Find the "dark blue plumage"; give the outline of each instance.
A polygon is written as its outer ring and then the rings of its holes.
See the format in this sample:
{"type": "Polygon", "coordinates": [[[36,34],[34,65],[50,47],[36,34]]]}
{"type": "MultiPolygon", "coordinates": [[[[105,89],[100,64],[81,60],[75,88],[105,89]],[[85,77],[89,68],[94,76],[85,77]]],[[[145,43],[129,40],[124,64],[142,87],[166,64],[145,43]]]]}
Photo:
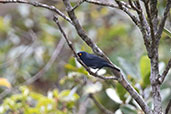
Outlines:
{"type": "Polygon", "coordinates": [[[86,65],[91,68],[96,69],[98,68],[99,69],[103,68],[104,67],[116,68],[111,65],[111,64],[101,57],[91,54],[87,53],[88,52],[80,51],[82,52],[78,52],[77,54],[84,63],[86,65]]]}

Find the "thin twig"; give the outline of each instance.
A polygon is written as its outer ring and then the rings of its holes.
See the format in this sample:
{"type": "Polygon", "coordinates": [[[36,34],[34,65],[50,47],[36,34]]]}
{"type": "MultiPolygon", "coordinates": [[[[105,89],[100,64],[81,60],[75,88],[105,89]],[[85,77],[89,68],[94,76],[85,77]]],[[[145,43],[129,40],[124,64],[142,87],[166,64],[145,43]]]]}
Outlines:
{"type": "Polygon", "coordinates": [[[147,1],[148,2],[144,1],[144,3],[147,14],[150,27],[151,34],[152,42],[153,42],[152,46],[156,44],[154,44],[155,42],[155,38],[154,27],[153,22],[152,18],[153,20],[149,7],[149,2],[147,1]]]}
{"type": "MultiPolygon", "coordinates": [[[[113,65],[112,61],[111,63],[110,61],[107,57],[93,41],[89,38],[80,24],[76,16],[75,15],[74,11],[72,11],[72,7],[69,1],[70,0],[63,0],[65,6],[69,16],[72,21],[74,26],[77,31],[77,32],[82,39],[88,44],[86,45],[89,45],[96,54],[100,55],[105,58],[113,65]]],[[[130,94],[136,101],[140,106],[145,113],[148,114],[152,114],[152,111],[148,106],[143,99],[139,94],[128,82],[124,77],[121,71],[120,70],[121,69],[116,68],[111,71],[115,74],[114,75],[118,77],[118,81],[130,94]],[[115,69],[119,69],[117,70],[115,69]]]]}
{"type": "Polygon", "coordinates": [[[127,10],[132,8],[127,4],[125,2],[116,0],[116,1],[118,5],[119,6],[115,6],[115,5],[111,3],[107,3],[98,1],[90,0],[85,0],[86,2],[99,5],[101,6],[105,6],[119,9],[123,10],[128,16],[129,14],[129,16],[137,26],[140,26],[139,20],[132,14],[127,10]]]}
{"type": "Polygon", "coordinates": [[[144,14],[143,13],[142,6],[141,8],[140,1],[139,0],[135,2],[137,4],[135,4],[140,11],[141,12],[137,12],[138,15],[140,20],[140,26],[139,27],[142,33],[143,38],[144,42],[145,45],[148,53],[148,55],[151,59],[152,54],[148,52],[152,51],[150,50],[151,42],[150,43],[151,39],[150,36],[151,32],[150,34],[150,28],[144,14]]]}
{"type": "Polygon", "coordinates": [[[58,17],[56,16],[54,16],[54,20],[57,25],[59,29],[66,41],[68,45],[72,51],[74,55],[78,61],[89,73],[91,75],[95,77],[97,77],[101,79],[108,80],[117,80],[118,78],[114,76],[107,77],[103,76],[101,76],[91,71],[81,60],[74,49],[72,45],[71,40],[70,42],[66,35],[60,24],[58,20],[58,17]]]}
{"type": "Polygon", "coordinates": [[[140,12],[140,10],[135,6],[131,0],[128,0],[129,3],[132,8],[133,9],[138,12],[140,12]]]}
{"type": "Polygon", "coordinates": [[[94,4],[102,6],[107,6],[112,8],[121,9],[119,7],[111,3],[103,2],[95,0],[84,0],[88,3],[94,4]]]}
{"type": "Polygon", "coordinates": [[[72,21],[69,19],[71,18],[69,18],[54,6],[50,6],[46,4],[40,3],[36,1],[32,1],[18,0],[4,0],[2,1],[0,0],[0,3],[5,3],[3,4],[10,3],[17,3],[28,4],[36,7],[40,7],[51,10],[52,11],[56,13],[72,24],[72,21]]]}
{"type": "Polygon", "coordinates": [[[159,76],[158,80],[160,83],[161,84],[162,84],[166,77],[171,67],[171,59],[170,59],[164,71],[160,77],[159,76]]]}
{"type": "Polygon", "coordinates": [[[139,26],[139,23],[137,18],[132,14],[127,10],[132,8],[129,6],[129,5],[122,1],[118,1],[116,0],[116,2],[119,2],[118,6],[115,6],[115,5],[111,3],[107,3],[98,1],[90,0],[85,0],[86,2],[99,5],[101,6],[105,6],[113,8],[121,9],[122,10],[126,13],[128,14],[135,24],[139,26]]]}
{"type": "Polygon", "coordinates": [[[83,101],[79,103],[79,108],[77,113],[72,113],[75,114],[86,114],[88,109],[89,103],[90,105],[90,100],[88,98],[88,96],[87,96],[84,101],[83,101]]]}
{"type": "Polygon", "coordinates": [[[48,71],[48,70],[52,65],[60,53],[63,47],[64,47],[65,41],[61,39],[60,40],[53,53],[50,59],[46,65],[44,66],[46,67],[44,67],[35,75],[31,78],[27,80],[27,81],[23,83],[23,85],[27,85],[32,83],[41,77],[42,77],[43,74],[47,71],[48,71]]]}
{"type": "Polygon", "coordinates": [[[125,12],[132,20],[139,28],[140,24],[140,23],[136,16],[134,16],[130,11],[129,13],[128,8],[125,7],[121,1],[115,0],[121,10],[125,12]]]}
{"type": "Polygon", "coordinates": [[[119,2],[118,6],[115,5],[111,3],[107,3],[98,1],[90,0],[85,0],[86,2],[98,5],[102,6],[106,6],[109,7],[123,10],[126,14],[130,16],[130,17],[137,26],[139,26],[139,22],[137,18],[132,14],[127,10],[132,8],[129,6],[129,5],[122,1],[116,1],[118,4],[119,2]]]}
{"type": "Polygon", "coordinates": [[[74,10],[80,6],[85,0],[81,0],[78,2],[77,3],[73,8],[72,10],[74,10]]]}
{"type": "Polygon", "coordinates": [[[53,53],[51,57],[47,63],[40,71],[30,78],[24,82],[20,84],[19,85],[9,89],[7,89],[0,94],[0,101],[2,99],[8,94],[13,91],[17,89],[21,86],[24,85],[28,85],[32,83],[43,76],[43,74],[46,74],[44,73],[48,71],[48,70],[52,65],[58,56],[62,49],[65,43],[65,42],[62,38],[57,45],[56,48],[53,53]]]}
{"type": "Polygon", "coordinates": [[[162,33],[166,22],[167,17],[168,17],[171,6],[171,0],[167,0],[167,4],[165,9],[163,17],[160,22],[158,30],[156,36],[157,39],[160,40],[161,36],[162,33]]]}
{"type": "Polygon", "coordinates": [[[24,51],[20,53],[22,54],[16,55],[18,56],[11,58],[13,59],[7,59],[6,62],[0,64],[0,70],[2,66],[3,69],[5,65],[5,68],[9,66],[11,63],[12,65],[12,61],[16,61],[17,60],[24,55],[25,55],[25,54],[29,49],[33,47],[37,39],[37,37],[35,37],[35,33],[31,30],[30,32],[32,33],[30,34],[32,37],[32,43],[28,45],[27,46],[24,50],[23,48],[24,51]]]}
{"type": "Polygon", "coordinates": [[[170,99],[165,111],[165,114],[168,114],[171,107],[171,99],[170,99]]]}
{"type": "MultiPolygon", "coordinates": [[[[158,18],[158,13],[157,4],[158,0],[149,0],[150,4],[150,13],[151,19],[153,26],[153,28],[154,32],[157,32],[158,18]]],[[[157,33],[153,33],[155,34],[157,33]]]]}
{"type": "Polygon", "coordinates": [[[100,110],[100,112],[101,110],[103,114],[115,114],[113,112],[107,109],[101,104],[97,101],[93,94],[89,94],[89,96],[100,110]]]}
{"type": "MultiPolygon", "coordinates": [[[[131,6],[125,2],[120,0],[120,3],[125,7],[129,9],[131,9],[131,6]]],[[[117,0],[115,0],[115,1],[116,1],[117,0]]]]}
{"type": "Polygon", "coordinates": [[[111,65],[115,68],[112,68],[116,71],[120,71],[120,69],[116,67],[117,66],[113,64],[110,60],[102,51],[92,40],[92,39],[88,37],[86,33],[79,22],[73,10],[72,11],[72,7],[70,3],[68,2],[70,1],[64,0],[63,0],[64,4],[66,7],[66,9],[70,18],[71,19],[76,30],[78,34],[81,38],[83,40],[88,44],[86,45],[89,45],[92,49],[94,53],[98,55],[103,57],[105,59],[110,63],[111,63],[111,65]]]}

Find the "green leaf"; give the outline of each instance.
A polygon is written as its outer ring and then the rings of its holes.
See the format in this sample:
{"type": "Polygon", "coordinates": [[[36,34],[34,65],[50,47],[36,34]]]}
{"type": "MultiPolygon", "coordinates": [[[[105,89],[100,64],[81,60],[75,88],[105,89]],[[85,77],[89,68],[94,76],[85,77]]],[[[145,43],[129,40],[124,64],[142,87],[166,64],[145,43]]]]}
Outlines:
{"type": "Polygon", "coordinates": [[[76,71],[78,69],[76,67],[70,64],[66,64],[65,67],[67,69],[72,71],[76,71]]]}
{"type": "Polygon", "coordinates": [[[9,21],[5,21],[5,19],[1,17],[0,18],[0,32],[5,32],[9,30],[10,26],[10,22],[9,21]]]}
{"type": "Polygon", "coordinates": [[[59,94],[59,93],[58,89],[54,89],[53,92],[54,97],[56,97],[57,98],[59,94]]]}
{"type": "Polygon", "coordinates": [[[26,111],[25,109],[25,114],[39,114],[40,112],[38,108],[34,108],[30,107],[29,108],[28,107],[26,111]]]}
{"type": "Polygon", "coordinates": [[[65,67],[67,69],[70,71],[75,71],[83,74],[88,75],[88,72],[84,69],[86,68],[80,67],[82,68],[78,68],[70,64],[66,64],[65,67]]]}
{"type": "Polygon", "coordinates": [[[78,68],[77,71],[78,72],[83,74],[88,75],[88,73],[85,69],[84,67],[80,67],[82,68],[78,68]]]}
{"type": "Polygon", "coordinates": [[[171,39],[171,31],[170,31],[166,28],[164,28],[163,32],[164,30],[164,34],[165,32],[171,39]]]}
{"type": "Polygon", "coordinates": [[[123,113],[124,114],[137,114],[137,113],[135,109],[136,108],[131,105],[125,105],[120,108],[123,113]]]}
{"type": "Polygon", "coordinates": [[[124,87],[123,89],[123,86],[121,84],[117,83],[116,86],[116,91],[122,101],[125,102],[126,98],[125,95],[127,91],[126,91],[124,87]]]}
{"type": "Polygon", "coordinates": [[[38,100],[44,97],[44,96],[35,92],[31,92],[30,95],[33,99],[38,100]]]}
{"type": "Polygon", "coordinates": [[[76,62],[74,57],[72,57],[70,58],[68,63],[72,65],[72,66],[76,66],[76,62]]]}
{"type": "Polygon", "coordinates": [[[144,89],[146,87],[150,84],[150,80],[149,80],[151,68],[150,60],[147,55],[143,56],[142,56],[140,60],[140,69],[142,80],[141,81],[141,85],[144,89]]]}

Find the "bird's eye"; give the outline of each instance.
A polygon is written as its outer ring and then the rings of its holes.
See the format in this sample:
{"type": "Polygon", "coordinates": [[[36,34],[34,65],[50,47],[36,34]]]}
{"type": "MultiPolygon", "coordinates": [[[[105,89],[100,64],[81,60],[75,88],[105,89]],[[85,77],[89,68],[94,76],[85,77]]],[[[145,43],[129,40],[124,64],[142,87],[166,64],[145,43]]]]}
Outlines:
{"type": "Polygon", "coordinates": [[[83,53],[79,53],[80,57],[82,54],[83,53]]]}

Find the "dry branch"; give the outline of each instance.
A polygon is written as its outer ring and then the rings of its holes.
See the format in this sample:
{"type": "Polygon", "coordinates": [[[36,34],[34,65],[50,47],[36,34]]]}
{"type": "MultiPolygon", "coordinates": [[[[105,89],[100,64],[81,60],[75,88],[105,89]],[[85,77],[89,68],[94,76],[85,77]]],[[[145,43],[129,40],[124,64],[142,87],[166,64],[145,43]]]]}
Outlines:
{"type": "Polygon", "coordinates": [[[164,26],[166,22],[167,17],[168,17],[171,6],[171,0],[167,0],[167,4],[165,9],[164,14],[161,20],[160,21],[159,27],[157,32],[156,37],[158,39],[158,43],[161,37],[162,31],[163,33],[164,26]]]}
{"type": "Polygon", "coordinates": [[[116,80],[119,78],[112,76],[109,77],[101,76],[91,71],[81,60],[74,49],[72,45],[72,42],[68,40],[70,39],[67,38],[67,36],[61,26],[58,20],[58,17],[56,16],[54,16],[54,20],[57,25],[59,29],[66,41],[68,45],[72,51],[74,55],[79,62],[89,73],[91,75],[95,77],[97,77],[101,79],[108,80],[116,80]]]}
{"type": "Polygon", "coordinates": [[[61,39],[57,45],[51,57],[45,66],[38,72],[33,76],[24,82],[15,87],[8,89],[7,89],[0,94],[0,100],[2,99],[8,94],[14,91],[20,87],[20,86],[24,85],[28,85],[34,82],[38,79],[42,77],[45,72],[47,72],[49,69],[53,64],[56,59],[61,51],[65,43],[63,39],[61,39]]]}
{"type": "Polygon", "coordinates": [[[50,6],[46,4],[40,3],[36,1],[31,2],[33,1],[19,0],[0,0],[0,3],[6,4],[7,3],[19,3],[32,5],[32,6],[44,8],[52,11],[59,15],[72,24],[72,21],[69,19],[71,18],[69,18],[54,6],[50,6]]]}
{"type": "MultiPolygon", "coordinates": [[[[69,16],[72,21],[74,26],[77,31],[77,32],[82,39],[90,46],[95,53],[100,55],[105,58],[112,64],[105,54],[101,51],[93,41],[89,38],[80,24],[76,16],[75,15],[74,10],[73,12],[72,7],[69,1],[70,0],[63,0],[65,6],[69,16]]],[[[118,81],[130,94],[137,102],[145,113],[147,114],[151,114],[152,112],[148,106],[143,99],[137,92],[128,82],[124,77],[122,73],[121,74],[120,70],[113,70],[114,75],[118,77],[118,81]]]]}
{"type": "Polygon", "coordinates": [[[171,59],[170,59],[164,71],[160,77],[159,76],[158,80],[160,83],[161,84],[162,84],[166,77],[171,67],[171,59]]]}
{"type": "Polygon", "coordinates": [[[103,114],[115,114],[113,112],[107,109],[101,104],[97,101],[93,94],[89,94],[89,96],[100,110],[100,112],[101,110],[103,114]]]}

